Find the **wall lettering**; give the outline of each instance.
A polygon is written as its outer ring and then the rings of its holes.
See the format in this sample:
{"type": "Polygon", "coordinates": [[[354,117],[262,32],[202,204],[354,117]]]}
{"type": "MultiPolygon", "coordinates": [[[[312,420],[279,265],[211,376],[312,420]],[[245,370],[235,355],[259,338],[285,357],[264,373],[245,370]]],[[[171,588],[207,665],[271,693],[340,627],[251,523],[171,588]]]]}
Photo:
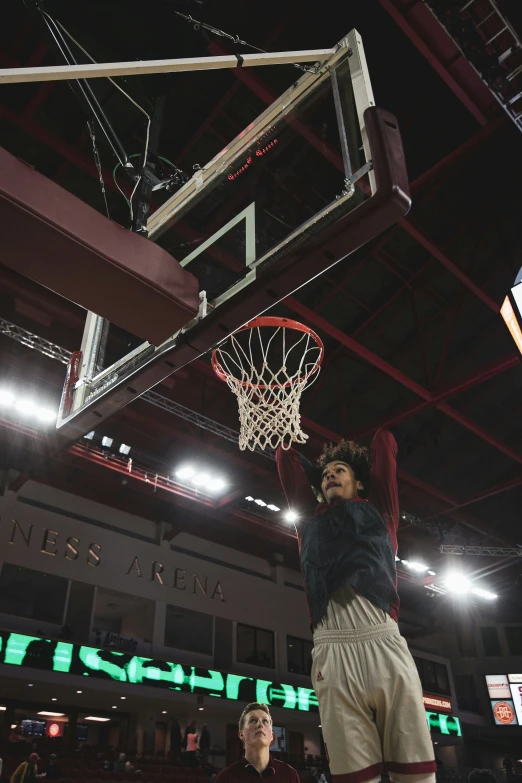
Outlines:
{"type": "Polygon", "coordinates": [[[88,551],[87,564],[91,566],[95,567],[99,566],[101,558],[100,559],[101,549],[101,545],[96,543],[90,543],[88,551]]]}
{"type": "Polygon", "coordinates": [[[143,578],[142,573],[141,566],[138,557],[136,556],[129,567],[130,568],[126,571],[126,575],[128,575],[133,571],[135,571],[139,579],[143,578]]]}
{"type": "Polygon", "coordinates": [[[164,567],[162,563],[153,560],[152,567],[151,581],[157,580],[161,585],[165,584],[161,575],[164,571],[164,567]]]}
{"type": "Polygon", "coordinates": [[[27,536],[24,532],[23,528],[16,519],[11,520],[13,526],[12,529],[9,544],[15,544],[15,535],[17,529],[20,533],[27,547],[29,546],[33,529],[33,524],[28,524],[27,536]]]}
{"type": "Polygon", "coordinates": [[[198,585],[204,597],[207,597],[207,586],[208,578],[206,575],[204,578],[204,587],[202,584],[199,577],[196,573],[193,573],[194,580],[193,583],[193,594],[197,594],[197,589],[198,585]]]}
{"type": "Polygon", "coordinates": [[[218,580],[216,584],[215,588],[211,597],[212,597],[213,600],[216,596],[219,596],[221,601],[225,603],[225,598],[223,592],[220,581],[218,580]]]}
{"type": "Polygon", "coordinates": [[[56,546],[59,533],[50,529],[44,529],[44,533],[40,550],[44,554],[50,555],[55,557],[57,553],[56,546]]]}
{"type": "Polygon", "coordinates": [[[79,539],[75,537],[68,537],[66,543],[65,558],[73,561],[77,559],[79,555],[78,547],[80,543],[79,539]]]}
{"type": "Polygon", "coordinates": [[[185,577],[186,573],[185,569],[179,568],[175,568],[174,572],[174,576],[173,587],[180,590],[186,590],[185,577]]]}
{"type": "MultiPolygon", "coordinates": [[[[57,530],[45,527],[41,540],[37,534],[33,537],[33,523],[21,523],[12,518],[9,544],[22,546],[24,548],[34,547],[43,555],[56,556],[72,562],[78,561],[92,568],[105,564],[105,558],[102,554],[102,544],[93,541],[87,545],[77,536],[66,536],[57,530]]],[[[133,576],[138,579],[145,579],[166,588],[170,587],[182,591],[190,590],[193,595],[210,600],[226,601],[221,581],[203,574],[191,573],[179,566],[167,565],[160,561],[150,560],[150,564],[141,562],[137,554],[132,560],[128,568],[120,573],[133,576]]],[[[114,563],[110,562],[106,565],[113,573],[115,570],[114,563]]],[[[79,572],[77,578],[81,579],[79,572]]]]}

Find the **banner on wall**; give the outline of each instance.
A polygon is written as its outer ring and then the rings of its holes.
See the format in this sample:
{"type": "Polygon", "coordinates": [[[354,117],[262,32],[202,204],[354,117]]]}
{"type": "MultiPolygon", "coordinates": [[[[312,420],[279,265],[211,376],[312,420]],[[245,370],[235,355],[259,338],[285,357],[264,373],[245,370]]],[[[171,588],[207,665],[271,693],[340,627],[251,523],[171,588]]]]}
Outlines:
{"type": "Polygon", "coordinates": [[[504,698],[511,699],[511,694],[507,675],[486,675],[486,682],[490,699],[502,699],[504,698]]]}
{"type": "Polygon", "coordinates": [[[507,700],[491,700],[491,706],[495,724],[500,726],[517,725],[517,720],[513,701],[505,699],[507,700]]]}
{"type": "Polygon", "coordinates": [[[522,725],[522,684],[513,684],[510,686],[512,698],[514,705],[519,725],[522,725]]]}

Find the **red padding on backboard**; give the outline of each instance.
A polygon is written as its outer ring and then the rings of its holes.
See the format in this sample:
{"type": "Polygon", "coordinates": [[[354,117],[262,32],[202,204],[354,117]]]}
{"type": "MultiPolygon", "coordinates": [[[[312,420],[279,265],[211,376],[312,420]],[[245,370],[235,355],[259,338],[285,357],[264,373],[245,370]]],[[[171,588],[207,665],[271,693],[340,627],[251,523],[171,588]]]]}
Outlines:
{"type": "Polygon", "coordinates": [[[152,242],[117,225],[56,184],[0,148],[0,262],[30,279],[155,345],[160,344],[197,315],[199,303],[199,287],[196,278],[182,267],[170,254],[152,242]]]}

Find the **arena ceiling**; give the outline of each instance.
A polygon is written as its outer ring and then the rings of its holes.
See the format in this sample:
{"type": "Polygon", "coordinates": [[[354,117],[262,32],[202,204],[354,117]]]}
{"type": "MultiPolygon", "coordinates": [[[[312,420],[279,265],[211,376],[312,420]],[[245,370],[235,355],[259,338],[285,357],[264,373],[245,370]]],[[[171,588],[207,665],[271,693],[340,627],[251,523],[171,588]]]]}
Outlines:
{"type": "MultiPolygon", "coordinates": [[[[354,26],[363,37],[377,103],[397,115],[402,132],[413,198],[412,211],[399,224],[274,309],[274,313],[299,319],[319,332],[326,346],[326,362],[317,384],[305,395],[302,408],[310,458],[317,455],[324,441],[352,435],[367,444],[379,426],[390,426],[398,441],[401,505],[406,514],[399,539],[404,551],[422,554],[436,565],[441,540],[518,546],[522,485],[522,376],[519,358],[498,310],[522,263],[521,192],[522,136],[421,0],[359,0],[338,11],[316,4],[282,0],[251,4],[233,0],[119,0],[72,3],[48,0],[50,10],[98,61],[152,59],[227,53],[229,41],[196,29],[174,13],[180,10],[269,51],[329,47],[354,26]]],[[[171,538],[183,529],[268,558],[279,551],[290,565],[297,566],[296,541],[287,526],[243,500],[248,494],[285,507],[273,462],[262,455],[239,452],[235,444],[186,419],[139,399],[108,421],[100,434],[131,445],[134,464],[153,478],[191,459],[218,466],[229,482],[230,492],[212,507],[110,469],[112,462],[80,448],[50,456],[53,438],[5,418],[0,421],[1,463],[5,485],[18,489],[29,478],[171,524],[171,538]]],[[[168,94],[159,152],[189,174],[215,154],[296,77],[292,66],[129,78],[125,88],[149,106],[159,94],[168,94]]],[[[0,92],[0,144],[103,213],[105,208],[84,115],[66,82],[2,85],[0,92]]],[[[72,352],[80,346],[85,313],[78,307],[0,265],[1,379],[59,404],[65,365],[7,335],[6,322],[72,352]]],[[[162,395],[231,429],[237,429],[236,400],[215,377],[205,356],[155,388],[162,395]]],[[[60,63],[36,19],[21,0],[11,0],[2,11],[10,20],[0,28],[0,67],[60,63]]],[[[138,111],[105,80],[96,80],[95,91],[129,153],[143,150],[145,126],[138,111]]],[[[110,175],[115,162],[101,135],[97,134],[111,218],[127,226],[129,212],[110,175]]],[[[495,577],[497,589],[509,591],[518,581],[517,561],[503,562],[495,577]]],[[[298,186],[306,160],[295,161],[296,197],[305,201],[310,195],[298,186]]],[[[516,26],[514,2],[504,8],[516,26]]],[[[497,562],[478,559],[472,568],[497,562]]]]}

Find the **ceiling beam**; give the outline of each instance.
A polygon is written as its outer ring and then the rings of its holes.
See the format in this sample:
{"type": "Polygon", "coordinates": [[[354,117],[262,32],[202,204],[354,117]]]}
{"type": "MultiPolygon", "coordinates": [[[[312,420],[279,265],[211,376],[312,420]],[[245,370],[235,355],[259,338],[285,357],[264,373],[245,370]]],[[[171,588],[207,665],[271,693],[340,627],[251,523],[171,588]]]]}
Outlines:
{"type": "MultiPolygon", "coordinates": [[[[411,12],[415,8],[418,13],[431,14],[427,8],[419,0],[415,3],[410,3],[402,9],[395,0],[379,0],[381,5],[393,19],[399,27],[425,58],[450,89],[473,116],[481,126],[486,126],[488,122],[485,105],[480,106],[467,88],[467,80],[472,79],[476,89],[476,82],[480,82],[472,68],[463,57],[458,49],[433,16],[432,26],[437,25],[448,41],[446,48],[450,47],[454,52],[454,56],[446,63],[436,54],[427,40],[426,30],[423,31],[411,12]],[[450,70],[457,60],[463,60],[459,64],[459,69],[460,81],[450,70]]],[[[484,90],[489,93],[488,89],[483,85],[484,90]]]]}

